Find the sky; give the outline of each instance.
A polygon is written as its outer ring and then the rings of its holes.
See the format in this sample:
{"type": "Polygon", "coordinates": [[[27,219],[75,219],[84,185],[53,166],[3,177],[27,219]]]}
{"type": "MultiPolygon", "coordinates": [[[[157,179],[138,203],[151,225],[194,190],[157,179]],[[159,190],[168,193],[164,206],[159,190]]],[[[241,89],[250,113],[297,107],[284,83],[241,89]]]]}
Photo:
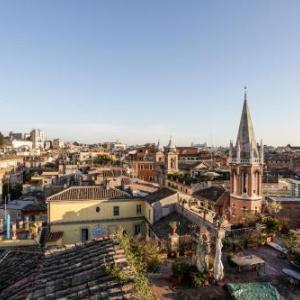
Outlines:
{"type": "Polygon", "coordinates": [[[265,144],[272,145],[300,144],[300,17],[300,0],[198,0],[194,1],[158,0],[94,0],[58,0],[46,1],[0,0],[0,131],[6,134],[11,130],[19,132],[39,128],[45,131],[47,138],[61,137],[65,140],[85,142],[89,143],[119,140],[129,144],[140,144],[159,140],[165,145],[171,135],[176,145],[206,142],[211,145],[228,145],[230,139],[236,139],[243,102],[244,85],[248,86],[248,100],[257,140],[263,139],[265,144]]]}

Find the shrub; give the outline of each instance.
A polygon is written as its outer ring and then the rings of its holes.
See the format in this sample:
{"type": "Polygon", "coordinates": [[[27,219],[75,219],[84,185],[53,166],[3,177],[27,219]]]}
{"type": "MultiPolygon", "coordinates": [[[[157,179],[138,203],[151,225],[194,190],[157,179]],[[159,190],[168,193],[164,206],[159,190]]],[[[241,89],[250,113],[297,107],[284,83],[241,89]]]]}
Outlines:
{"type": "Polygon", "coordinates": [[[145,265],[146,271],[149,272],[153,272],[157,271],[158,268],[160,263],[160,248],[157,242],[158,241],[152,240],[146,241],[138,239],[132,239],[131,241],[131,245],[132,251],[138,255],[141,259],[145,265]]]}
{"type": "Polygon", "coordinates": [[[233,245],[232,244],[233,242],[231,238],[229,237],[225,237],[223,240],[223,249],[226,250],[231,250],[233,245]]]}
{"type": "MultiPolygon", "coordinates": [[[[120,228],[116,234],[119,241],[121,247],[124,251],[128,262],[131,268],[134,284],[138,294],[139,299],[148,300],[155,300],[156,298],[151,289],[147,278],[145,274],[145,267],[139,255],[135,255],[137,254],[132,251],[132,246],[131,241],[128,236],[123,234],[124,229],[120,228]]],[[[119,279],[123,281],[123,278],[119,279]]]]}
{"type": "Polygon", "coordinates": [[[264,222],[265,226],[266,224],[266,228],[265,230],[267,234],[273,234],[278,230],[279,226],[279,221],[277,219],[270,217],[268,217],[264,222]]]}
{"type": "Polygon", "coordinates": [[[202,273],[197,272],[199,273],[193,273],[191,277],[192,281],[192,283],[193,287],[198,288],[203,287],[205,284],[206,279],[207,281],[206,275],[208,274],[202,273]]]}
{"type": "Polygon", "coordinates": [[[189,264],[185,262],[175,261],[172,266],[172,269],[173,275],[178,276],[183,276],[187,274],[189,272],[190,268],[190,264],[189,264]]]}
{"type": "Polygon", "coordinates": [[[173,275],[181,278],[183,284],[187,285],[191,285],[192,283],[192,279],[193,273],[197,273],[198,272],[196,267],[185,262],[177,261],[175,261],[172,266],[172,269],[173,275]]]}

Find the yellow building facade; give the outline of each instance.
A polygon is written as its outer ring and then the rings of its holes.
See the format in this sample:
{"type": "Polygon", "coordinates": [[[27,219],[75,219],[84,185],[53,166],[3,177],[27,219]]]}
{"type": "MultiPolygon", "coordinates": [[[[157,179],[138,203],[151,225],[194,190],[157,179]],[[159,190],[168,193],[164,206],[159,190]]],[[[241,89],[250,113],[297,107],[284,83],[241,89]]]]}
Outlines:
{"type": "Polygon", "coordinates": [[[95,238],[112,234],[121,226],[126,232],[134,235],[147,232],[147,223],[153,223],[153,208],[146,202],[139,198],[135,198],[124,192],[116,189],[106,189],[98,187],[72,187],[52,196],[47,199],[48,209],[48,220],[49,228],[51,233],[62,232],[62,238],[58,241],[53,242],[59,244],[67,244],[89,240],[95,238]]]}

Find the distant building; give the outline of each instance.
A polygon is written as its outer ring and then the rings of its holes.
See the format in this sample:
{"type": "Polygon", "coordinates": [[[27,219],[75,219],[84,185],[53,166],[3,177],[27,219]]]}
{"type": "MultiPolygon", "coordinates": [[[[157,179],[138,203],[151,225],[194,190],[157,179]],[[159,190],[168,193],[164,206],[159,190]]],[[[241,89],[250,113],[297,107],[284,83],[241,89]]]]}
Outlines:
{"type": "Polygon", "coordinates": [[[15,139],[11,141],[12,145],[12,146],[14,149],[18,149],[23,148],[32,149],[33,145],[32,141],[26,140],[19,140],[15,139]]]}
{"type": "Polygon", "coordinates": [[[111,151],[123,151],[127,149],[127,145],[118,141],[116,142],[105,142],[103,145],[104,148],[111,151]]]}
{"type": "Polygon", "coordinates": [[[46,150],[48,150],[52,148],[52,141],[50,140],[46,140],[44,144],[45,151],[46,150]]]}
{"type": "Polygon", "coordinates": [[[45,137],[44,132],[39,129],[33,129],[30,134],[30,136],[32,143],[34,149],[43,149],[44,147],[45,137]]]}
{"type": "Polygon", "coordinates": [[[272,180],[264,181],[263,186],[263,193],[265,197],[272,196],[292,196],[292,186],[288,179],[282,179],[284,178],[278,179],[277,177],[277,180],[272,180]]]}
{"type": "Polygon", "coordinates": [[[207,143],[205,142],[203,143],[196,144],[192,143],[191,144],[192,147],[205,148],[207,147],[207,143]]]}
{"type": "Polygon", "coordinates": [[[300,154],[300,146],[292,146],[289,144],[288,143],[287,147],[289,150],[298,154],[300,154]]]}
{"type": "Polygon", "coordinates": [[[53,148],[56,149],[60,149],[64,147],[64,142],[60,139],[54,139],[52,145],[53,143],[53,148]]]}
{"type": "Polygon", "coordinates": [[[133,172],[132,176],[139,178],[143,180],[157,183],[161,185],[164,185],[167,174],[172,174],[178,172],[178,156],[176,147],[173,143],[171,138],[168,145],[163,148],[158,141],[157,145],[153,144],[147,144],[141,147],[137,147],[137,148],[128,152],[127,156],[127,160],[133,172]]]}
{"type": "Polygon", "coordinates": [[[281,209],[276,213],[276,218],[278,218],[281,222],[281,223],[290,228],[299,228],[300,224],[300,197],[292,197],[276,196],[272,196],[267,198],[267,201],[270,203],[274,202],[279,204],[281,205],[281,209]]]}
{"type": "MultiPolygon", "coordinates": [[[[292,196],[295,197],[300,197],[300,180],[291,179],[287,179],[287,181],[291,184],[291,188],[292,196]]],[[[300,215],[299,216],[300,218],[300,215]]]]}
{"type": "Polygon", "coordinates": [[[11,141],[14,140],[22,140],[26,139],[24,137],[24,133],[15,133],[11,131],[10,133],[9,131],[9,138],[11,141]]]}

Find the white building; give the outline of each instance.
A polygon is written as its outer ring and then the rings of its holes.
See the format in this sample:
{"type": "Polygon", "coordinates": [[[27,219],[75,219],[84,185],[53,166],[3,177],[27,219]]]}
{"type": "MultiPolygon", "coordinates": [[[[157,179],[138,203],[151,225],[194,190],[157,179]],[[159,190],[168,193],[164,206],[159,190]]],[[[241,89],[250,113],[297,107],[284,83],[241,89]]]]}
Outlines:
{"type": "Polygon", "coordinates": [[[127,145],[118,141],[116,142],[106,142],[104,143],[104,147],[108,150],[122,151],[126,150],[127,146],[127,145]]]}
{"type": "Polygon", "coordinates": [[[54,149],[57,149],[64,148],[64,142],[60,139],[54,139],[52,144],[54,149]]]}
{"type": "Polygon", "coordinates": [[[31,139],[33,148],[36,149],[44,148],[45,137],[44,132],[39,129],[33,129],[30,134],[31,139]]]}
{"type": "Polygon", "coordinates": [[[24,140],[18,140],[14,139],[13,141],[12,139],[12,146],[14,149],[25,148],[32,149],[33,145],[32,141],[24,140]]]}
{"type": "Polygon", "coordinates": [[[300,197],[300,180],[290,179],[287,180],[289,181],[291,185],[292,195],[294,197],[300,197]]]}
{"type": "Polygon", "coordinates": [[[45,151],[46,150],[48,150],[52,148],[52,141],[50,140],[46,140],[44,144],[45,151]]]}

